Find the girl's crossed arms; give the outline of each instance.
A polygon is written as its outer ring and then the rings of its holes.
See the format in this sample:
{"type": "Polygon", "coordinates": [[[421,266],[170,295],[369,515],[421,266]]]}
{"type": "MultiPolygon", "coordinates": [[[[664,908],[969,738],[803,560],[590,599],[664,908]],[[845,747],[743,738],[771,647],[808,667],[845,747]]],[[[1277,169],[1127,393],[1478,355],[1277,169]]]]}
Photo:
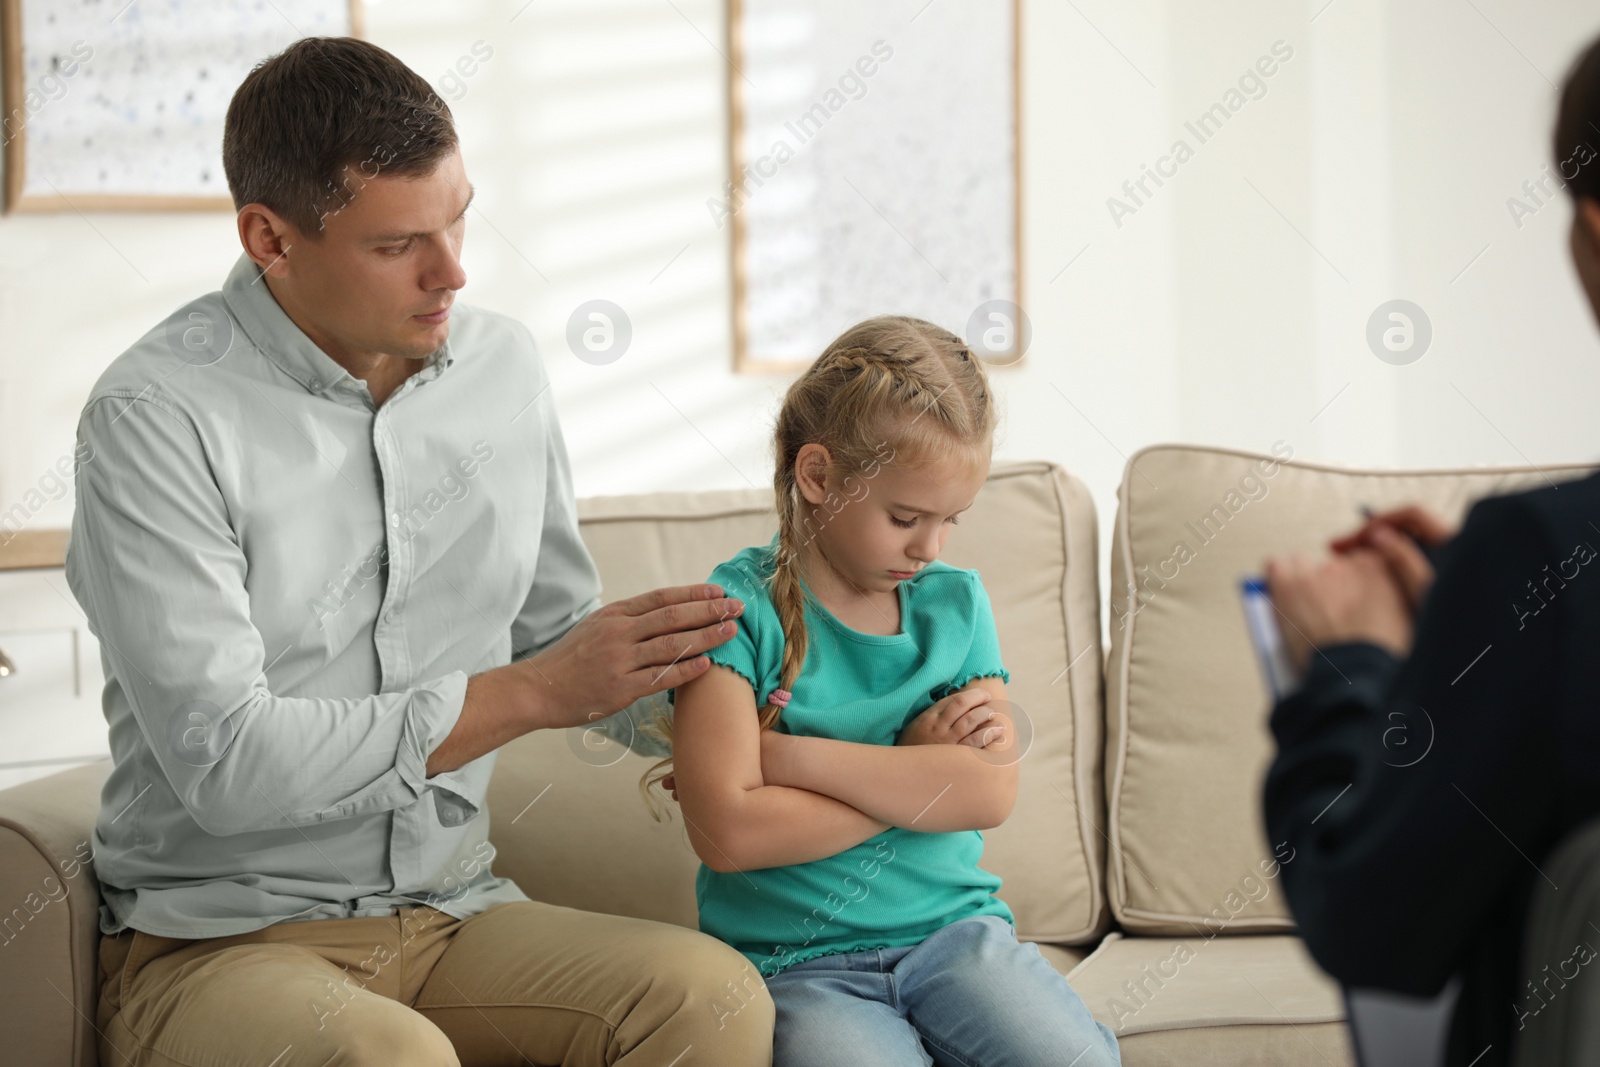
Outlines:
{"type": "Polygon", "coordinates": [[[715,667],[677,689],[673,739],[675,796],[680,802],[694,851],[711,870],[727,872],[796,864],[831,856],[868,840],[891,826],[925,832],[989,829],[1005,821],[1015,803],[1018,774],[1013,727],[1002,679],[981,677],[929,707],[907,726],[894,746],[867,744],[760,729],[753,688],[735,671],[715,667]]]}

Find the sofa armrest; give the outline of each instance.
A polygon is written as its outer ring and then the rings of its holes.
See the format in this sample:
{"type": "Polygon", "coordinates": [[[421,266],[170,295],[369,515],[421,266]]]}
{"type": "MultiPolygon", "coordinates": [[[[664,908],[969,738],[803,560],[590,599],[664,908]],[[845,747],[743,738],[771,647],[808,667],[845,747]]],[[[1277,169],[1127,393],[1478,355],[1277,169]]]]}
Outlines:
{"type": "Polygon", "coordinates": [[[99,1058],[94,1024],[98,998],[99,888],[91,867],[93,830],[100,804],[101,788],[112,766],[107,759],[0,791],[0,1034],[6,1035],[0,1057],[7,1062],[95,1067],[99,1058]]]}

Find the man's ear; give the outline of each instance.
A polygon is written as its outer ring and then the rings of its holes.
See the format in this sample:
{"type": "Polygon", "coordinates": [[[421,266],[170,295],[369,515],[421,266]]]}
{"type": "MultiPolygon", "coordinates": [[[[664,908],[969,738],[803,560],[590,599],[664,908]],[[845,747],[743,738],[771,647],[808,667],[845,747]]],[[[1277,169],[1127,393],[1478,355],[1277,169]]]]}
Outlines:
{"type": "Polygon", "coordinates": [[[289,274],[290,266],[286,259],[289,250],[297,239],[293,226],[266,205],[252,202],[240,209],[236,220],[241,244],[246,252],[265,272],[281,278],[289,274]]]}
{"type": "Polygon", "coordinates": [[[1587,197],[1582,197],[1575,202],[1575,214],[1591,248],[1600,249],[1600,201],[1587,197]]]}

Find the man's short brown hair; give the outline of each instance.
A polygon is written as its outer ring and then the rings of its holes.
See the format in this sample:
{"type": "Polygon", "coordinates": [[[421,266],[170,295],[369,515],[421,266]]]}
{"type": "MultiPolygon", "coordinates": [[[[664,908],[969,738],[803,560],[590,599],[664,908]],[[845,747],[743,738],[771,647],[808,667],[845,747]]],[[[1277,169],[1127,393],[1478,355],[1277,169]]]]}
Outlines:
{"type": "Polygon", "coordinates": [[[236,210],[254,201],[266,205],[314,240],[321,237],[325,220],[351,201],[365,180],[378,176],[414,177],[429,174],[458,144],[450,109],[428,83],[387,50],[352,37],[308,37],[257,65],[238,87],[227,110],[222,148],[225,173],[236,210]]]}

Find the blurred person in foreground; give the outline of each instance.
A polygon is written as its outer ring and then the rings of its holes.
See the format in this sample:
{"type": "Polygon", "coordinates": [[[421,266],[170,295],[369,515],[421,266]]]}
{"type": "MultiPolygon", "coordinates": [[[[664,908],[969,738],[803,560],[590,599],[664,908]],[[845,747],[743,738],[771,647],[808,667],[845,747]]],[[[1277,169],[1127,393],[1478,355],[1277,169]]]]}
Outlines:
{"type": "MultiPolygon", "coordinates": [[[[1289,840],[1297,857],[1283,869],[1285,889],[1299,928],[1318,963],[1344,984],[1423,996],[1438,994],[1455,973],[1462,977],[1445,1063],[1481,1067],[1509,1063],[1515,1039],[1561,991],[1519,986],[1520,942],[1527,909],[1550,851],[1572,830],[1600,813],[1600,492],[1600,475],[1478,501],[1457,532],[1419,506],[1379,514],[1332,544],[1332,557],[1319,562],[1299,556],[1268,560],[1265,573],[1300,685],[1273,708],[1271,727],[1279,747],[1265,782],[1265,816],[1271,840],[1289,840]]],[[[1552,147],[1574,209],[1570,238],[1571,257],[1593,311],[1600,309],[1600,41],[1581,53],[1563,87],[1552,147]]]]}

